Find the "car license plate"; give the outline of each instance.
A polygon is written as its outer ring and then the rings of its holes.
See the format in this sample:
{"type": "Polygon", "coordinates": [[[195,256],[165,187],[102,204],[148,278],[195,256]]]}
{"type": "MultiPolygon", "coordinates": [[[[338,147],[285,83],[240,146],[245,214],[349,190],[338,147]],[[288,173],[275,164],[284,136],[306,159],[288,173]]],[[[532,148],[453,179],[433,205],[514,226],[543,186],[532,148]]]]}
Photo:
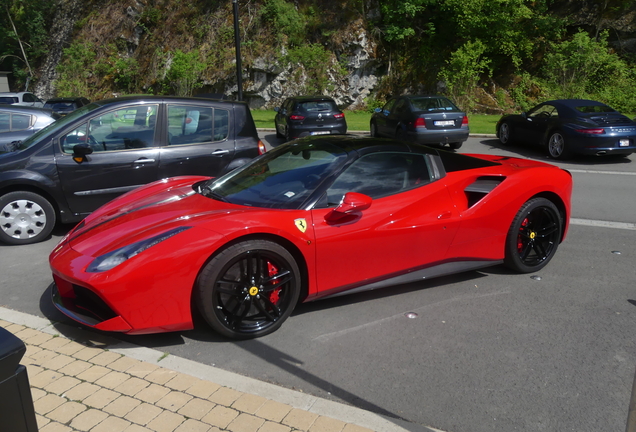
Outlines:
{"type": "Polygon", "coordinates": [[[321,135],[330,134],[330,132],[328,131],[315,131],[310,133],[312,134],[310,135],[321,135]]]}
{"type": "Polygon", "coordinates": [[[436,126],[454,126],[455,124],[456,123],[452,120],[447,120],[443,121],[435,121],[434,124],[436,126]]]}
{"type": "Polygon", "coordinates": [[[619,145],[620,147],[624,147],[629,146],[630,139],[622,139],[620,140],[619,141],[619,145]]]}

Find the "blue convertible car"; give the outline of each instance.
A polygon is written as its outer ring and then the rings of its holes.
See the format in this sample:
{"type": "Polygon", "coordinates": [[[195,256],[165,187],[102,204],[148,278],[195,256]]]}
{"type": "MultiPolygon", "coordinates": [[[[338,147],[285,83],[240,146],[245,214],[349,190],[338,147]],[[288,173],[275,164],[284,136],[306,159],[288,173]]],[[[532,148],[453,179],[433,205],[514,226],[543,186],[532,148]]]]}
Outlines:
{"type": "Polygon", "coordinates": [[[610,107],[600,102],[580,99],[551,100],[540,104],[528,111],[521,114],[503,116],[498,122],[496,128],[497,136],[503,145],[508,145],[514,142],[521,141],[546,147],[550,157],[557,159],[567,159],[574,154],[595,155],[614,155],[627,156],[636,151],[636,123],[610,107]]]}

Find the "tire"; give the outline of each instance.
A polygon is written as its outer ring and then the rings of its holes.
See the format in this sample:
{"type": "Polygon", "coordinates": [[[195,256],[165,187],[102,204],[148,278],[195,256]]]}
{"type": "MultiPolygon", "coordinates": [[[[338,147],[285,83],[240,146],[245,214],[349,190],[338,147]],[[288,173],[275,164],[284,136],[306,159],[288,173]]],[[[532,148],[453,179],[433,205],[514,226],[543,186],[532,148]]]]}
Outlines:
{"type": "Polygon", "coordinates": [[[499,141],[504,145],[511,145],[512,143],[512,129],[509,123],[505,122],[501,124],[499,131],[499,141]]]}
{"type": "Polygon", "coordinates": [[[377,130],[377,124],[376,126],[375,122],[371,122],[370,127],[370,136],[374,138],[379,138],[380,136],[377,130]]]}
{"type": "Polygon", "coordinates": [[[42,196],[32,192],[22,191],[18,191],[8,193],[0,197],[0,241],[8,244],[17,245],[23,245],[35,243],[45,240],[49,236],[55,225],[56,221],[56,214],[52,205],[42,196]]]}
{"type": "Polygon", "coordinates": [[[198,307],[206,320],[213,329],[223,336],[233,339],[248,339],[264,336],[277,330],[292,312],[298,300],[301,288],[300,270],[293,256],[282,245],[266,240],[250,240],[232,245],[215,256],[204,268],[198,280],[196,290],[198,307]]]}
{"type": "Polygon", "coordinates": [[[285,132],[283,136],[285,142],[287,142],[291,141],[291,137],[289,132],[289,128],[287,127],[285,128],[285,132]]]}
{"type": "Polygon", "coordinates": [[[453,143],[449,143],[449,148],[455,150],[461,148],[463,143],[461,142],[451,142],[453,143]]]}
{"type": "Polygon", "coordinates": [[[553,132],[548,139],[547,147],[549,156],[555,159],[564,160],[568,159],[572,156],[566,142],[565,137],[559,132],[553,132]]]}
{"type": "Polygon", "coordinates": [[[406,136],[405,132],[400,125],[396,128],[395,135],[395,139],[404,141],[406,140],[406,136]]]}
{"type": "Polygon", "coordinates": [[[284,138],[284,135],[279,132],[278,127],[279,126],[275,125],[276,137],[280,139],[280,138],[284,138]]]}
{"type": "Polygon", "coordinates": [[[563,226],[563,221],[557,208],[552,202],[544,198],[534,198],[525,203],[514,218],[507,235],[504,263],[509,268],[520,273],[528,273],[537,271],[545,267],[555,254],[560,243],[563,226]]]}

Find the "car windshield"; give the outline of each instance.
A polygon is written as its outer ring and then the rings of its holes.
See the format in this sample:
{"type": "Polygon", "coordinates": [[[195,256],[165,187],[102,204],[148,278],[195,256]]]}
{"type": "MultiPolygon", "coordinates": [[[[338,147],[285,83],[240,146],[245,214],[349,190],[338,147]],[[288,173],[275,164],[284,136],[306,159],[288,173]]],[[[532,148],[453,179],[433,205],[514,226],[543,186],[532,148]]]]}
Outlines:
{"type": "Polygon", "coordinates": [[[323,181],[342,166],[347,159],[347,152],[327,142],[294,142],[279,147],[254,160],[245,166],[216,179],[206,182],[200,189],[202,194],[216,199],[235,204],[258,207],[285,209],[298,209],[323,181]]]}
{"type": "Polygon", "coordinates": [[[415,111],[427,111],[431,112],[440,111],[460,111],[451,101],[446,98],[440,97],[435,98],[411,98],[410,101],[415,111]]]}
{"type": "Polygon", "coordinates": [[[60,129],[65,127],[68,124],[72,122],[77,118],[91,111],[100,107],[98,104],[92,103],[81,108],[75,111],[71,114],[65,117],[63,117],[50,124],[19,144],[16,148],[16,150],[24,150],[36,143],[43,137],[60,129]]]}
{"type": "Polygon", "coordinates": [[[586,106],[577,106],[576,109],[578,111],[585,114],[604,113],[614,113],[617,111],[606,105],[588,105],[586,106]]]}
{"type": "Polygon", "coordinates": [[[47,102],[44,106],[44,108],[50,109],[58,111],[67,110],[74,110],[75,108],[75,103],[73,102],[59,102],[51,103],[47,102]]]}

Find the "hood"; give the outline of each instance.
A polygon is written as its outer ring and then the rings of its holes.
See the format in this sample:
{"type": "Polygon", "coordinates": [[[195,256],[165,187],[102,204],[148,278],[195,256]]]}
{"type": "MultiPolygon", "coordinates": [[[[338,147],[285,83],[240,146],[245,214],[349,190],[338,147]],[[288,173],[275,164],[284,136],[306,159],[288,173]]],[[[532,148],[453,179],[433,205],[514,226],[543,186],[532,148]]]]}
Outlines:
{"type": "Polygon", "coordinates": [[[247,211],[249,208],[221,202],[198,194],[192,186],[200,177],[182,177],[156,182],[115,199],[92,214],[71,231],[65,240],[76,251],[89,256],[98,256],[132,243],[158,235],[175,228],[187,226],[193,227],[208,224],[215,219],[225,217],[234,213],[247,211]]]}

